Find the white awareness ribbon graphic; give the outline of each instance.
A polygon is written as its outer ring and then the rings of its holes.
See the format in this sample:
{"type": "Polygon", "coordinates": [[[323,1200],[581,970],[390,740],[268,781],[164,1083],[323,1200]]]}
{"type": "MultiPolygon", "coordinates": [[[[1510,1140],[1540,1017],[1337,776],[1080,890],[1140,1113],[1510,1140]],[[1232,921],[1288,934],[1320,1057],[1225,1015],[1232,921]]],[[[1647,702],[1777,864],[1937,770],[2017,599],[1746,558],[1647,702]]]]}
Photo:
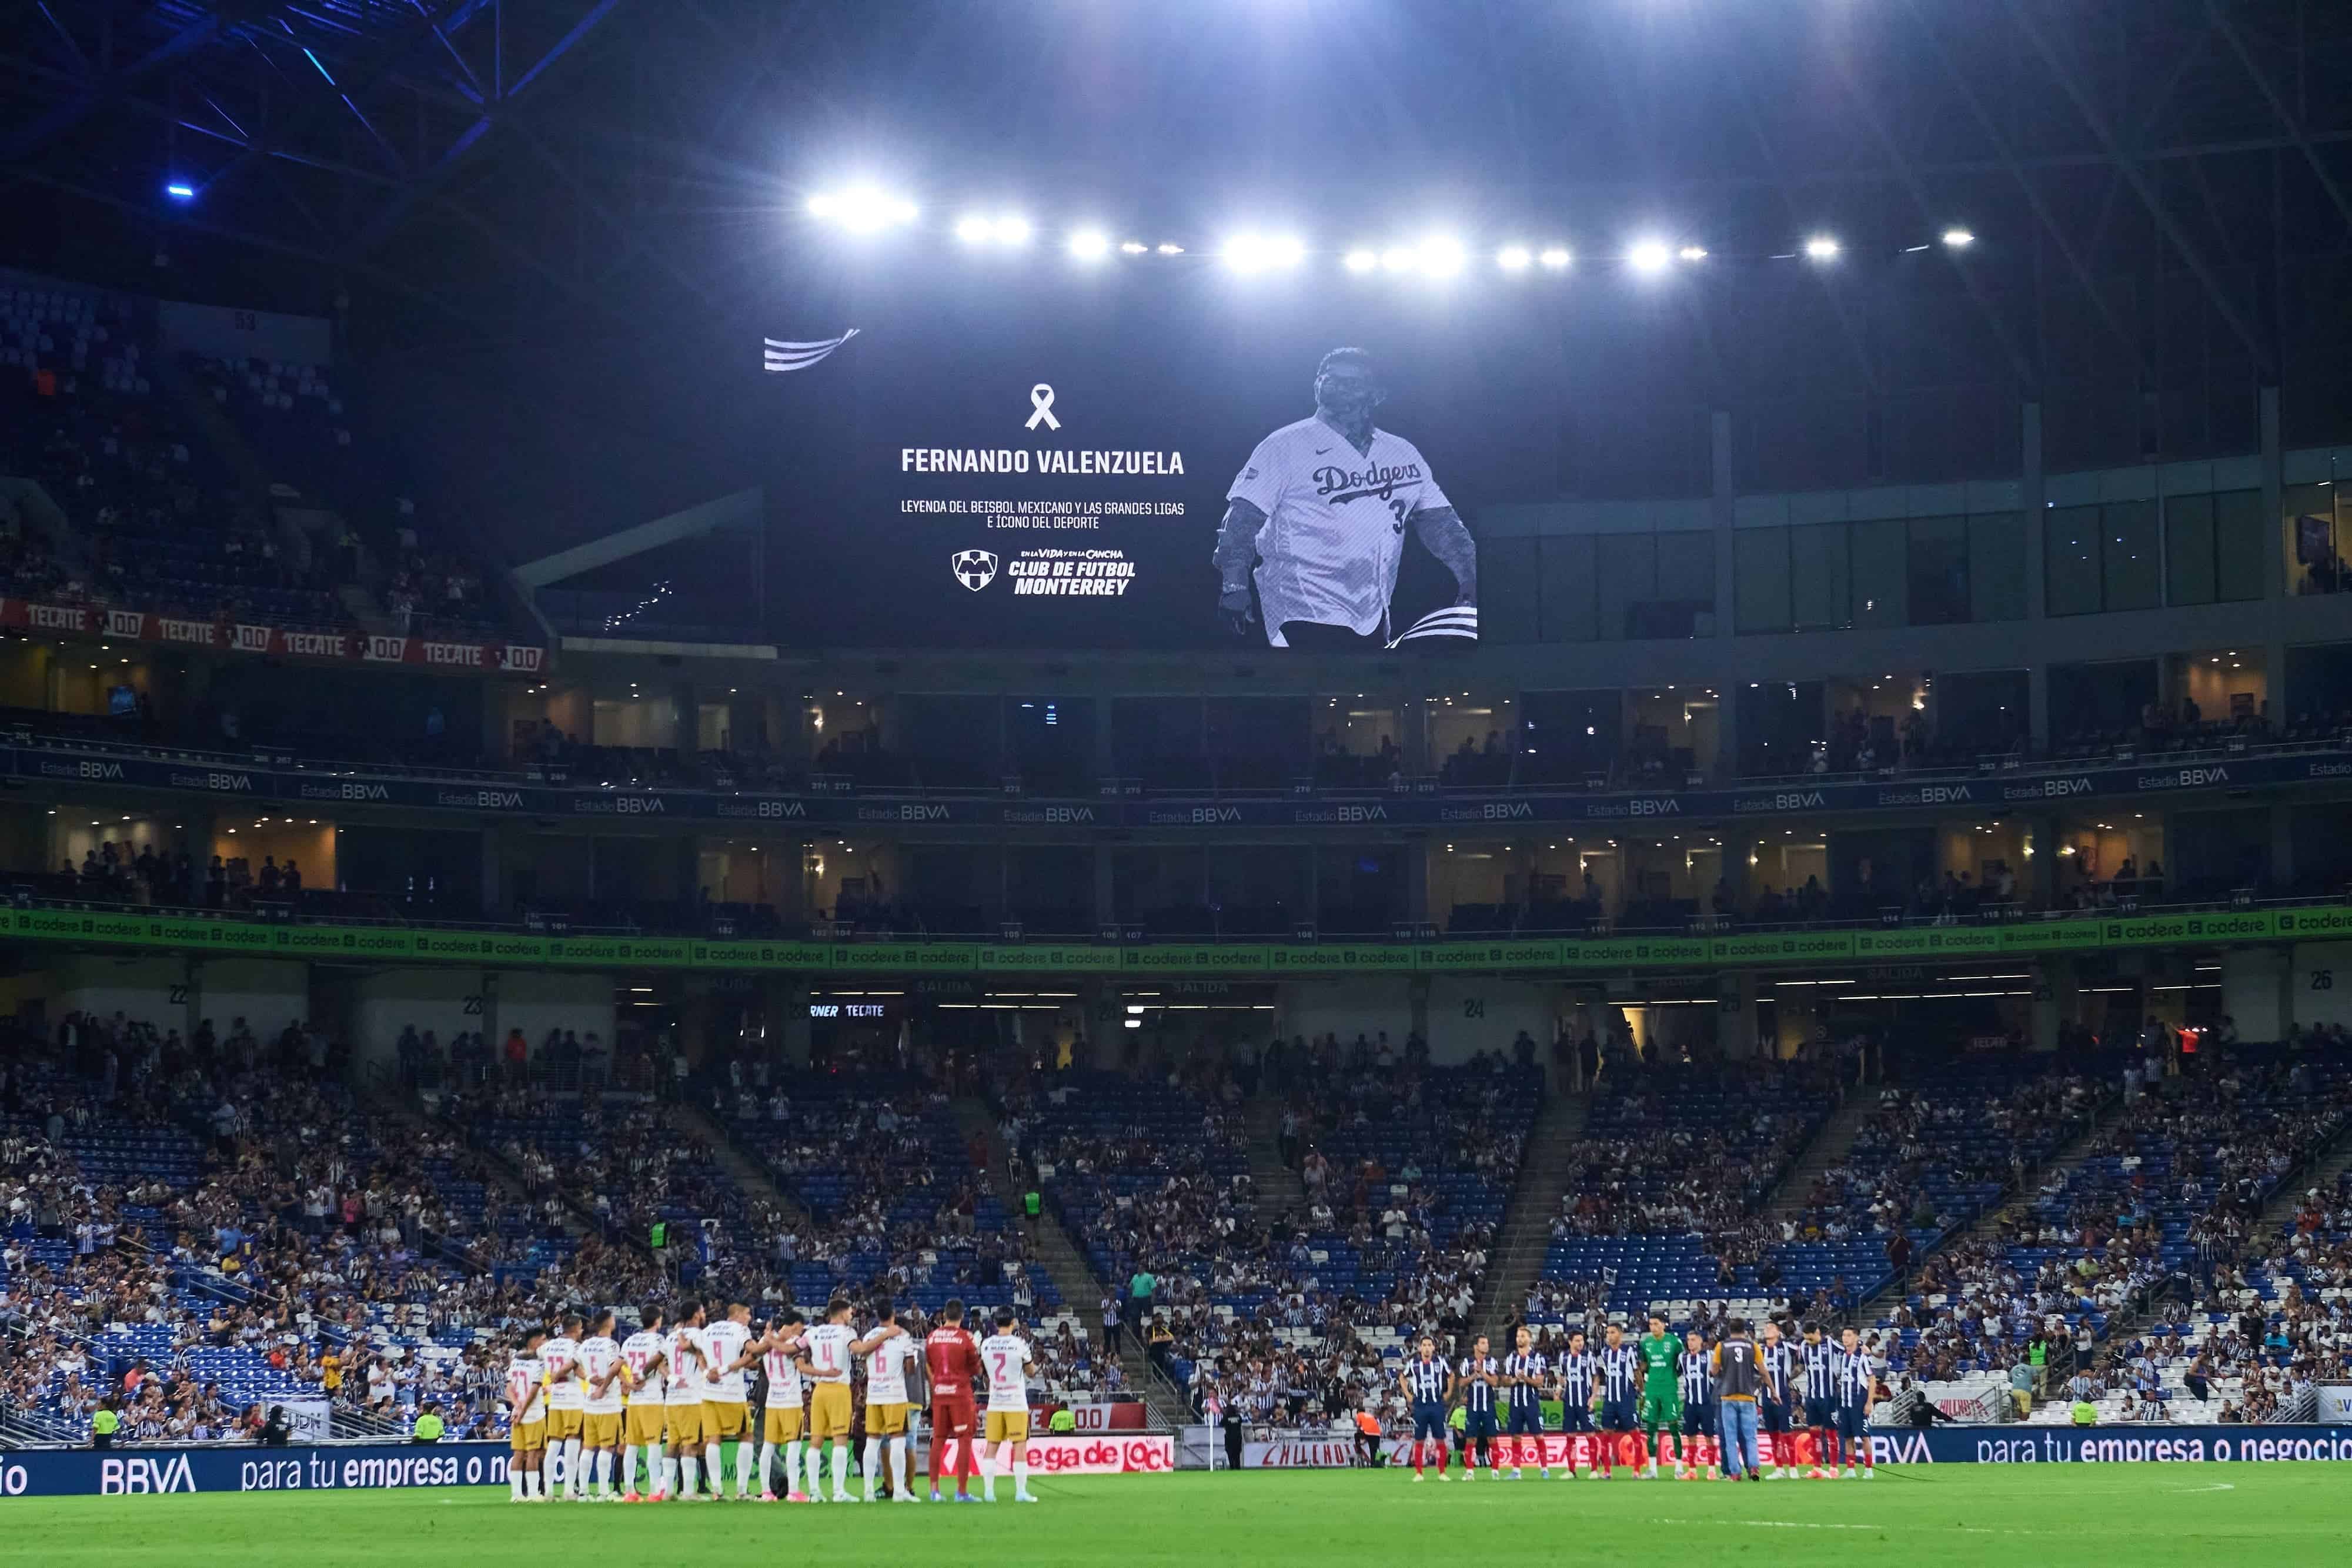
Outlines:
{"type": "Polygon", "coordinates": [[[1047,383],[1039,383],[1032,387],[1030,396],[1034,412],[1024,427],[1034,431],[1042,421],[1051,430],[1059,431],[1060,422],[1051,412],[1055,400],[1054,389],[1047,383]]]}

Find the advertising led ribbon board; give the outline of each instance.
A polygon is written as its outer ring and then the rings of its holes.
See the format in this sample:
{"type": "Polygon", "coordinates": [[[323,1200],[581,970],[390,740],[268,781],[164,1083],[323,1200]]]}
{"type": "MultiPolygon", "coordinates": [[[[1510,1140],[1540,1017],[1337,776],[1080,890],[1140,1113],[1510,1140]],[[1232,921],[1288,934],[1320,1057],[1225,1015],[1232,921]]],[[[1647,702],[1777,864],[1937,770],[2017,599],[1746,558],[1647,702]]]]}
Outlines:
{"type": "Polygon", "coordinates": [[[1599,973],[1631,969],[2012,956],[2216,943],[2291,942],[2352,938],[2352,906],[2326,905],[2256,911],[2022,921],[2008,925],[1696,936],[1310,945],[1189,944],[1136,945],[772,941],[646,936],[567,936],[415,927],[304,925],[22,907],[0,915],[0,933],[21,940],[114,947],[280,957],[527,967],[795,973],[1001,973],[1152,977],[1474,972],[1599,973]]]}

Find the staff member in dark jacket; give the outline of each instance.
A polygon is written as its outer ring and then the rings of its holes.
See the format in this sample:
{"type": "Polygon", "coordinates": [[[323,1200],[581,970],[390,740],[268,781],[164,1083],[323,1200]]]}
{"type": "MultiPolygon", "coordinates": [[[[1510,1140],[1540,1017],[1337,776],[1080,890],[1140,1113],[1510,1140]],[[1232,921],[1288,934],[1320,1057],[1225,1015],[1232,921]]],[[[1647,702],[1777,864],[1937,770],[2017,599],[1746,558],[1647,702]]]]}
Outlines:
{"type": "Polygon", "coordinates": [[[1762,1480],[1758,1439],[1758,1403],[1762,1383],[1759,1354],[1745,1319],[1735,1318],[1727,1322],[1724,1335],[1710,1355],[1721,1406],[1721,1427],[1724,1468],[1733,1479],[1762,1480]]]}

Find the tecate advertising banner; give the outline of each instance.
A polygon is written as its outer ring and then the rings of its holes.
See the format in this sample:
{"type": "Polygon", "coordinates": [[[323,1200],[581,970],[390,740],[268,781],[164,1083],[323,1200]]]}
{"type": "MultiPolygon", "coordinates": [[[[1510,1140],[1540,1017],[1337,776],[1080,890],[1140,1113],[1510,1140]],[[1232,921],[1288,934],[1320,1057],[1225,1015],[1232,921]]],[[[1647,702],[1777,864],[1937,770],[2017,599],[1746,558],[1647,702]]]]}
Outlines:
{"type": "Polygon", "coordinates": [[[812,398],[855,382],[855,433],[805,466],[857,465],[837,478],[848,516],[813,500],[777,520],[779,548],[805,590],[786,636],[826,646],[1231,648],[1268,654],[1460,647],[1477,638],[1476,507],[1525,487],[1512,476],[1555,438],[1520,367],[1529,356],[1501,352],[1499,321],[1396,310],[1376,289],[1309,287],[1271,275],[1237,302],[1233,273],[1209,266],[1127,298],[1111,280],[1093,298],[975,302],[926,296],[881,299],[854,342],[779,395],[812,398]]]}

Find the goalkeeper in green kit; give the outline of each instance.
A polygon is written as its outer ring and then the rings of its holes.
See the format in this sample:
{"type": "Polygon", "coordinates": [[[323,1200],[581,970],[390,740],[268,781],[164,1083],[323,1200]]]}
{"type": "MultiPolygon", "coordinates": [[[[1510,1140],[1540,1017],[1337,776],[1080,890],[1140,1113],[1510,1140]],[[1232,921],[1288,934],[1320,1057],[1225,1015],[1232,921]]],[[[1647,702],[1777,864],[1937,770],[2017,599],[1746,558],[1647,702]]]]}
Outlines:
{"type": "Polygon", "coordinates": [[[1679,1432],[1682,1414],[1677,1373],[1680,1342],[1667,1332],[1666,1319],[1654,1312],[1648,1319],[1649,1332],[1638,1343],[1644,1375],[1638,1417],[1644,1435],[1645,1467],[1641,1474],[1649,1479],[1657,1478],[1662,1430],[1671,1439],[1679,1432]]]}

